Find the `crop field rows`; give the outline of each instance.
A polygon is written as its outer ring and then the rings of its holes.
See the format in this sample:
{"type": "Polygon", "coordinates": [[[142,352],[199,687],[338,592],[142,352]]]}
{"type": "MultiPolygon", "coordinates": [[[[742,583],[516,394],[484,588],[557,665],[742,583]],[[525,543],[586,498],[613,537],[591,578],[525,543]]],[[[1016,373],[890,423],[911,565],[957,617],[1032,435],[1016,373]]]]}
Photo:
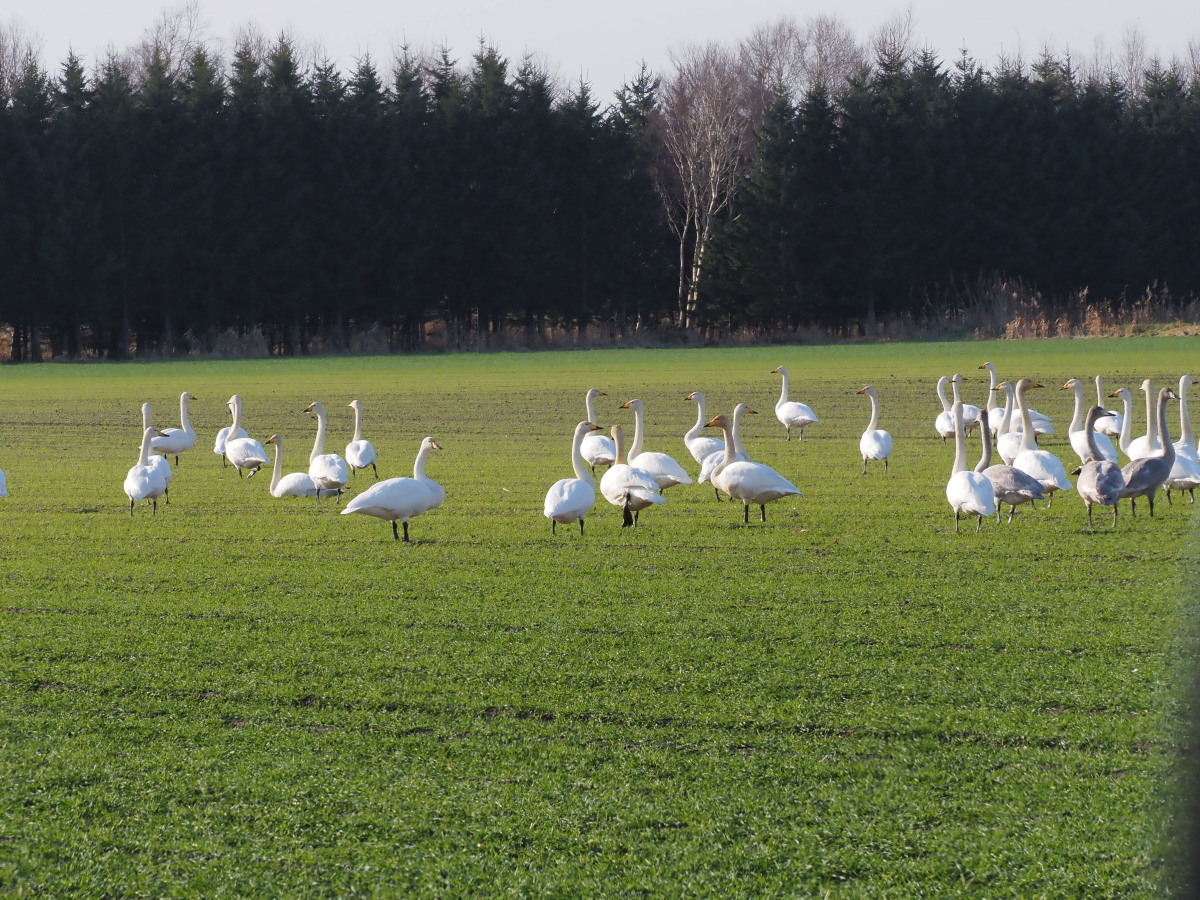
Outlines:
{"type": "MultiPolygon", "coordinates": [[[[1041,443],[1075,468],[1065,433],[1073,398],[1062,382],[1103,373],[1110,387],[1172,384],[1199,359],[1196,338],[1106,340],[33,366],[6,369],[0,404],[0,466],[7,474],[0,594],[0,891],[37,896],[916,896],[1158,896],[1173,879],[1178,715],[1194,665],[1196,506],[1177,498],[1091,528],[1073,490],[1009,523],[955,526],[944,493],[954,449],[933,434],[936,377],[963,372],[968,402],[984,403],[987,359],[1006,377],[1034,376],[1048,387],[1032,398],[1059,431],[1041,443]],[[551,529],[540,508],[548,485],[570,474],[569,441],[589,387],[603,388],[597,424],[634,426],[624,401],[641,397],[647,408],[647,449],[668,452],[697,475],[680,437],[697,417],[687,392],[704,390],[711,416],[749,402],[743,437],[754,458],[786,474],[804,494],[768,505],[765,524],[701,485],[675,487],[630,530],[601,496],[585,524],[551,529]],[[340,451],[354,427],[348,401],[361,398],[382,478],[409,474],[422,436],[439,440],[426,471],[446,489],[444,505],[411,520],[412,544],[394,541],[388,522],[341,514],[334,500],[272,499],[268,471],[242,480],[210,450],[231,393],[241,394],[252,436],[285,435],[284,471],[304,471],[316,426],[304,407],[319,399],[330,413],[330,450],[340,451]],[[130,513],[120,483],[137,456],[141,402],[153,402],[155,425],[177,425],[180,391],[190,391],[198,445],[181,459],[167,502],[130,513]],[[896,446],[890,470],[859,475],[858,438],[870,415],[862,385],[875,384],[896,446]],[[780,364],[790,368],[793,390],[822,420],[789,443],[773,413],[780,364]]],[[[373,481],[359,471],[350,496],[373,481]]]]}

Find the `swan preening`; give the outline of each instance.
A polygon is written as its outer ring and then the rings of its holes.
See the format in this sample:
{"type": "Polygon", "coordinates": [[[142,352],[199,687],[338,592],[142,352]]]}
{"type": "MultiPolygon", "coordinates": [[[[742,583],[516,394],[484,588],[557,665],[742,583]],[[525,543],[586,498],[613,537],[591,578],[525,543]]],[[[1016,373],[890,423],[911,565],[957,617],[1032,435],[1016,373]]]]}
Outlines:
{"type": "Polygon", "coordinates": [[[984,474],[968,469],[966,465],[966,442],[961,401],[955,401],[951,408],[951,416],[954,423],[955,455],[950,477],[946,487],[946,497],[954,513],[956,534],[959,530],[960,515],[977,515],[977,533],[980,529],[983,517],[992,515],[996,512],[995,493],[991,482],[984,474]]]}
{"type": "Polygon", "coordinates": [[[866,385],[856,393],[864,394],[869,398],[871,405],[871,416],[867,428],[861,436],[859,446],[863,461],[862,475],[867,473],[867,459],[883,461],[886,474],[892,449],[892,437],[889,432],[877,428],[879,421],[880,406],[876,389],[870,385],[866,385]]]}
{"type": "Polygon", "coordinates": [[[360,514],[374,516],[392,523],[394,539],[401,539],[396,523],[401,521],[403,528],[403,542],[410,542],[408,524],[410,519],[422,513],[440,506],[444,499],[445,493],[441,486],[425,474],[425,464],[430,451],[443,449],[432,437],[428,436],[422,440],[414,465],[414,473],[412,478],[403,477],[393,478],[378,482],[353,498],[341,511],[341,515],[360,514]]]}
{"type": "Polygon", "coordinates": [[[611,430],[615,451],[615,461],[604,474],[600,483],[600,491],[608,502],[623,510],[622,527],[637,526],[640,511],[651,505],[666,503],[654,474],[625,462],[624,438],[622,426],[614,425],[611,430]]]}
{"type": "Polygon", "coordinates": [[[162,435],[155,427],[145,427],[137,463],[128,470],[123,487],[126,494],[130,499],[130,513],[132,517],[135,503],[142,500],[150,500],[152,505],[152,515],[156,514],[157,498],[165,493],[167,488],[167,479],[162,468],[151,466],[151,443],[154,437],[162,435]]]}
{"type": "Polygon", "coordinates": [[[1113,510],[1113,526],[1117,523],[1118,505],[1125,488],[1125,479],[1119,466],[1101,454],[1095,429],[1096,422],[1108,415],[1108,411],[1101,406],[1093,406],[1088,411],[1084,426],[1084,433],[1088,446],[1088,458],[1075,473],[1077,477],[1076,488],[1087,509],[1089,528],[1093,525],[1092,505],[1111,506],[1113,510]]]}
{"type": "Polygon", "coordinates": [[[748,524],[750,503],[758,504],[760,508],[760,521],[766,522],[765,503],[801,493],[793,484],[772,468],[758,463],[736,460],[731,425],[726,415],[718,415],[708,422],[708,427],[720,428],[724,434],[725,444],[724,459],[711,474],[712,485],[744,503],[744,522],[748,524]]]}
{"type": "Polygon", "coordinates": [[[304,410],[315,414],[317,419],[317,431],[309,461],[309,474],[318,487],[337,491],[340,499],[341,490],[349,483],[349,467],[345,460],[336,454],[327,454],[324,449],[327,427],[327,418],[322,402],[313,402],[304,410]]]}
{"type": "MultiPolygon", "coordinates": [[[[260,467],[270,461],[265,449],[260,442],[247,436],[227,438],[224,443],[224,455],[237,471],[240,478],[243,470],[248,470],[251,478],[260,467]]],[[[229,435],[247,434],[241,426],[242,408],[241,396],[234,394],[227,403],[231,410],[233,418],[229,435]]]]}
{"type": "Polygon", "coordinates": [[[152,439],[151,448],[165,456],[174,455],[176,467],[179,462],[179,455],[191,449],[194,445],[197,437],[189,417],[189,403],[192,398],[191,394],[185,391],[180,396],[180,410],[181,428],[165,428],[161,429],[160,435],[152,439]]]}
{"type": "Polygon", "coordinates": [[[581,536],[584,532],[584,519],[595,503],[594,477],[587,467],[581,453],[581,445],[588,434],[599,430],[599,426],[587,421],[581,421],[577,425],[573,436],[570,455],[574,477],[561,479],[555,482],[547,492],[543,507],[544,517],[551,519],[553,535],[557,524],[568,524],[578,520],[581,536]]]}
{"type": "Polygon", "coordinates": [[[789,371],[784,365],[772,370],[772,374],[780,374],[782,378],[782,387],[780,397],[775,406],[776,417],[786,428],[786,440],[790,440],[792,427],[797,428],[800,440],[803,440],[804,429],[809,425],[820,421],[809,406],[800,402],[788,400],[789,386],[789,371]]]}
{"type": "Polygon", "coordinates": [[[348,407],[355,411],[355,422],[353,438],[345,449],[345,458],[352,474],[356,474],[357,470],[371,467],[377,480],[378,474],[376,463],[376,452],[372,444],[362,437],[363,406],[361,401],[356,399],[349,403],[348,407]]]}

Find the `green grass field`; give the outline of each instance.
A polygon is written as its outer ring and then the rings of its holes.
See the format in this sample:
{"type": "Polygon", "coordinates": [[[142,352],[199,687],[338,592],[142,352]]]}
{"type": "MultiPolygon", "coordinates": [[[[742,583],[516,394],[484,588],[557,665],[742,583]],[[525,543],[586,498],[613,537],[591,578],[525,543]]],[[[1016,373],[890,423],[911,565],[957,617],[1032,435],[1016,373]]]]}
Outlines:
{"type": "Polygon", "coordinates": [[[1195,654],[1189,641],[1198,506],[1177,502],[1091,531],[1073,490],[1045,509],[956,534],[944,493],[954,450],[934,436],[936,376],[961,371],[971,379],[966,400],[983,403],[982,361],[1049,386],[1032,398],[1059,428],[1043,445],[1075,467],[1065,432],[1072,400],[1062,381],[1103,373],[1112,389],[1196,372],[1200,338],[587,352],[391,358],[25,366],[0,371],[0,457],[11,495],[0,503],[0,893],[45,897],[456,896],[1159,896],[1172,885],[1179,711],[1195,654]],[[631,530],[601,497],[586,526],[551,529],[540,508],[548,485],[570,474],[569,439],[590,386],[602,388],[600,425],[633,424],[624,400],[646,401],[649,449],[670,452],[696,474],[680,438],[696,417],[687,392],[704,390],[712,414],[751,403],[743,436],[754,457],[788,475],[806,495],[768,506],[768,522],[743,525],[741,505],[715,502],[710,486],[676,487],[631,530]],[[210,451],[231,393],[242,394],[250,434],[286,436],[285,471],[304,471],[315,427],[304,406],[324,401],[336,452],[351,438],[350,399],[362,398],[382,477],[409,474],[420,437],[430,433],[446,448],[427,467],[448,493],[443,507],[412,520],[412,545],[394,541],[388,522],[339,514],[335,503],[270,498],[267,473],[242,481],[210,451]],[[130,514],[120,484],[138,454],[141,402],[152,401],[157,425],[177,425],[179,391],[191,390],[198,446],[181,461],[168,504],[130,514]],[[890,473],[859,474],[858,438],[869,416],[862,384],[876,384],[896,447],[890,473]],[[787,443],[773,413],[780,364],[791,368],[794,394],[822,416],[803,442],[787,443]]]}

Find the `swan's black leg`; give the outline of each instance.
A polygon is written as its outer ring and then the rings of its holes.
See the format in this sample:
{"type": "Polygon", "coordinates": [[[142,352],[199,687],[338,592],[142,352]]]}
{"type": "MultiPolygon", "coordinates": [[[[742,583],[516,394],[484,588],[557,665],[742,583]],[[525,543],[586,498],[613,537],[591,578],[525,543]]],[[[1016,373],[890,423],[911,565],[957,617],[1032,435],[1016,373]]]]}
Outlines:
{"type": "Polygon", "coordinates": [[[714,492],[717,502],[722,502],[721,499],[719,490],[715,486],[714,488],[714,492]]]}
{"type": "Polygon", "coordinates": [[[399,540],[399,535],[396,522],[395,520],[392,521],[393,529],[394,540],[399,540]]]}
{"type": "Polygon", "coordinates": [[[584,534],[584,519],[582,516],[579,520],[579,525],[581,536],[584,534]]]}
{"type": "Polygon", "coordinates": [[[552,523],[552,535],[556,535],[556,521],[552,519],[551,521],[552,523]]]}
{"type": "Polygon", "coordinates": [[[1115,503],[1113,507],[1113,520],[1112,524],[1115,528],[1117,522],[1118,508],[1119,504],[1115,503]]]}
{"type": "Polygon", "coordinates": [[[765,512],[765,505],[760,503],[760,521],[765,523],[766,519],[765,512]]]}
{"type": "Polygon", "coordinates": [[[156,502],[156,498],[152,498],[152,516],[156,516],[156,510],[157,506],[156,502]]]}
{"type": "Polygon", "coordinates": [[[744,523],[748,524],[748,515],[749,507],[748,503],[744,503],[744,523]]]}
{"type": "Polygon", "coordinates": [[[376,466],[376,465],[373,461],[372,466],[375,480],[378,480],[378,474],[376,466]]]}
{"type": "Polygon", "coordinates": [[[1154,517],[1154,494],[1151,493],[1147,495],[1149,505],[1151,519],[1154,517]]]}
{"type": "Polygon", "coordinates": [[[977,515],[977,527],[976,529],[977,533],[980,531],[983,517],[982,515],[977,515]]]}
{"type": "Polygon", "coordinates": [[[635,522],[633,515],[629,507],[628,500],[623,507],[622,528],[634,526],[635,522]]]}
{"type": "Polygon", "coordinates": [[[130,516],[133,517],[134,511],[134,502],[135,502],[131,497],[130,504],[130,516]]]}
{"type": "Polygon", "coordinates": [[[955,517],[955,528],[956,534],[959,533],[959,513],[956,508],[954,513],[955,517]]]}
{"type": "Polygon", "coordinates": [[[410,540],[408,528],[408,523],[406,520],[403,524],[403,542],[411,542],[410,540]]]}

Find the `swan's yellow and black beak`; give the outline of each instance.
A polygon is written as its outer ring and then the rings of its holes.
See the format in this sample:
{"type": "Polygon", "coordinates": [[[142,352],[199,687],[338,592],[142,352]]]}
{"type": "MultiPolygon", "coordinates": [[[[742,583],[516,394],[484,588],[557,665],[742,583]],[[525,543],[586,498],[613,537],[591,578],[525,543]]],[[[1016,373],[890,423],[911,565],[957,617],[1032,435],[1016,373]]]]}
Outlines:
{"type": "Polygon", "coordinates": [[[977,367],[977,369],[986,369],[988,365],[989,364],[985,362],[977,367]]]}
{"type": "Polygon", "coordinates": [[[305,408],[304,412],[306,413],[313,412],[314,410],[314,405],[316,404],[311,404],[305,408]]]}
{"type": "Polygon", "coordinates": [[[433,449],[440,450],[445,449],[436,441],[431,441],[431,448],[433,449]]]}
{"type": "Polygon", "coordinates": [[[588,431],[595,431],[602,430],[600,426],[592,422],[588,422],[588,431]]]}
{"type": "Polygon", "coordinates": [[[707,423],[705,427],[724,427],[728,425],[728,418],[723,414],[715,416],[707,423]]]}
{"type": "Polygon", "coordinates": [[[1069,381],[1068,382],[1063,384],[1060,390],[1067,390],[1072,388],[1072,386],[1069,381]]]}
{"type": "Polygon", "coordinates": [[[1044,387],[1042,384],[1036,381],[1031,381],[1028,386],[1030,388],[1040,388],[1044,387]]]}
{"type": "Polygon", "coordinates": [[[757,410],[751,408],[747,408],[745,412],[749,414],[758,414],[757,410]]]}
{"type": "Polygon", "coordinates": [[[867,388],[865,387],[856,391],[856,394],[862,394],[866,393],[867,388]]]}
{"type": "Polygon", "coordinates": [[[617,408],[622,409],[626,409],[630,408],[630,405],[632,401],[628,401],[617,408]]]}

